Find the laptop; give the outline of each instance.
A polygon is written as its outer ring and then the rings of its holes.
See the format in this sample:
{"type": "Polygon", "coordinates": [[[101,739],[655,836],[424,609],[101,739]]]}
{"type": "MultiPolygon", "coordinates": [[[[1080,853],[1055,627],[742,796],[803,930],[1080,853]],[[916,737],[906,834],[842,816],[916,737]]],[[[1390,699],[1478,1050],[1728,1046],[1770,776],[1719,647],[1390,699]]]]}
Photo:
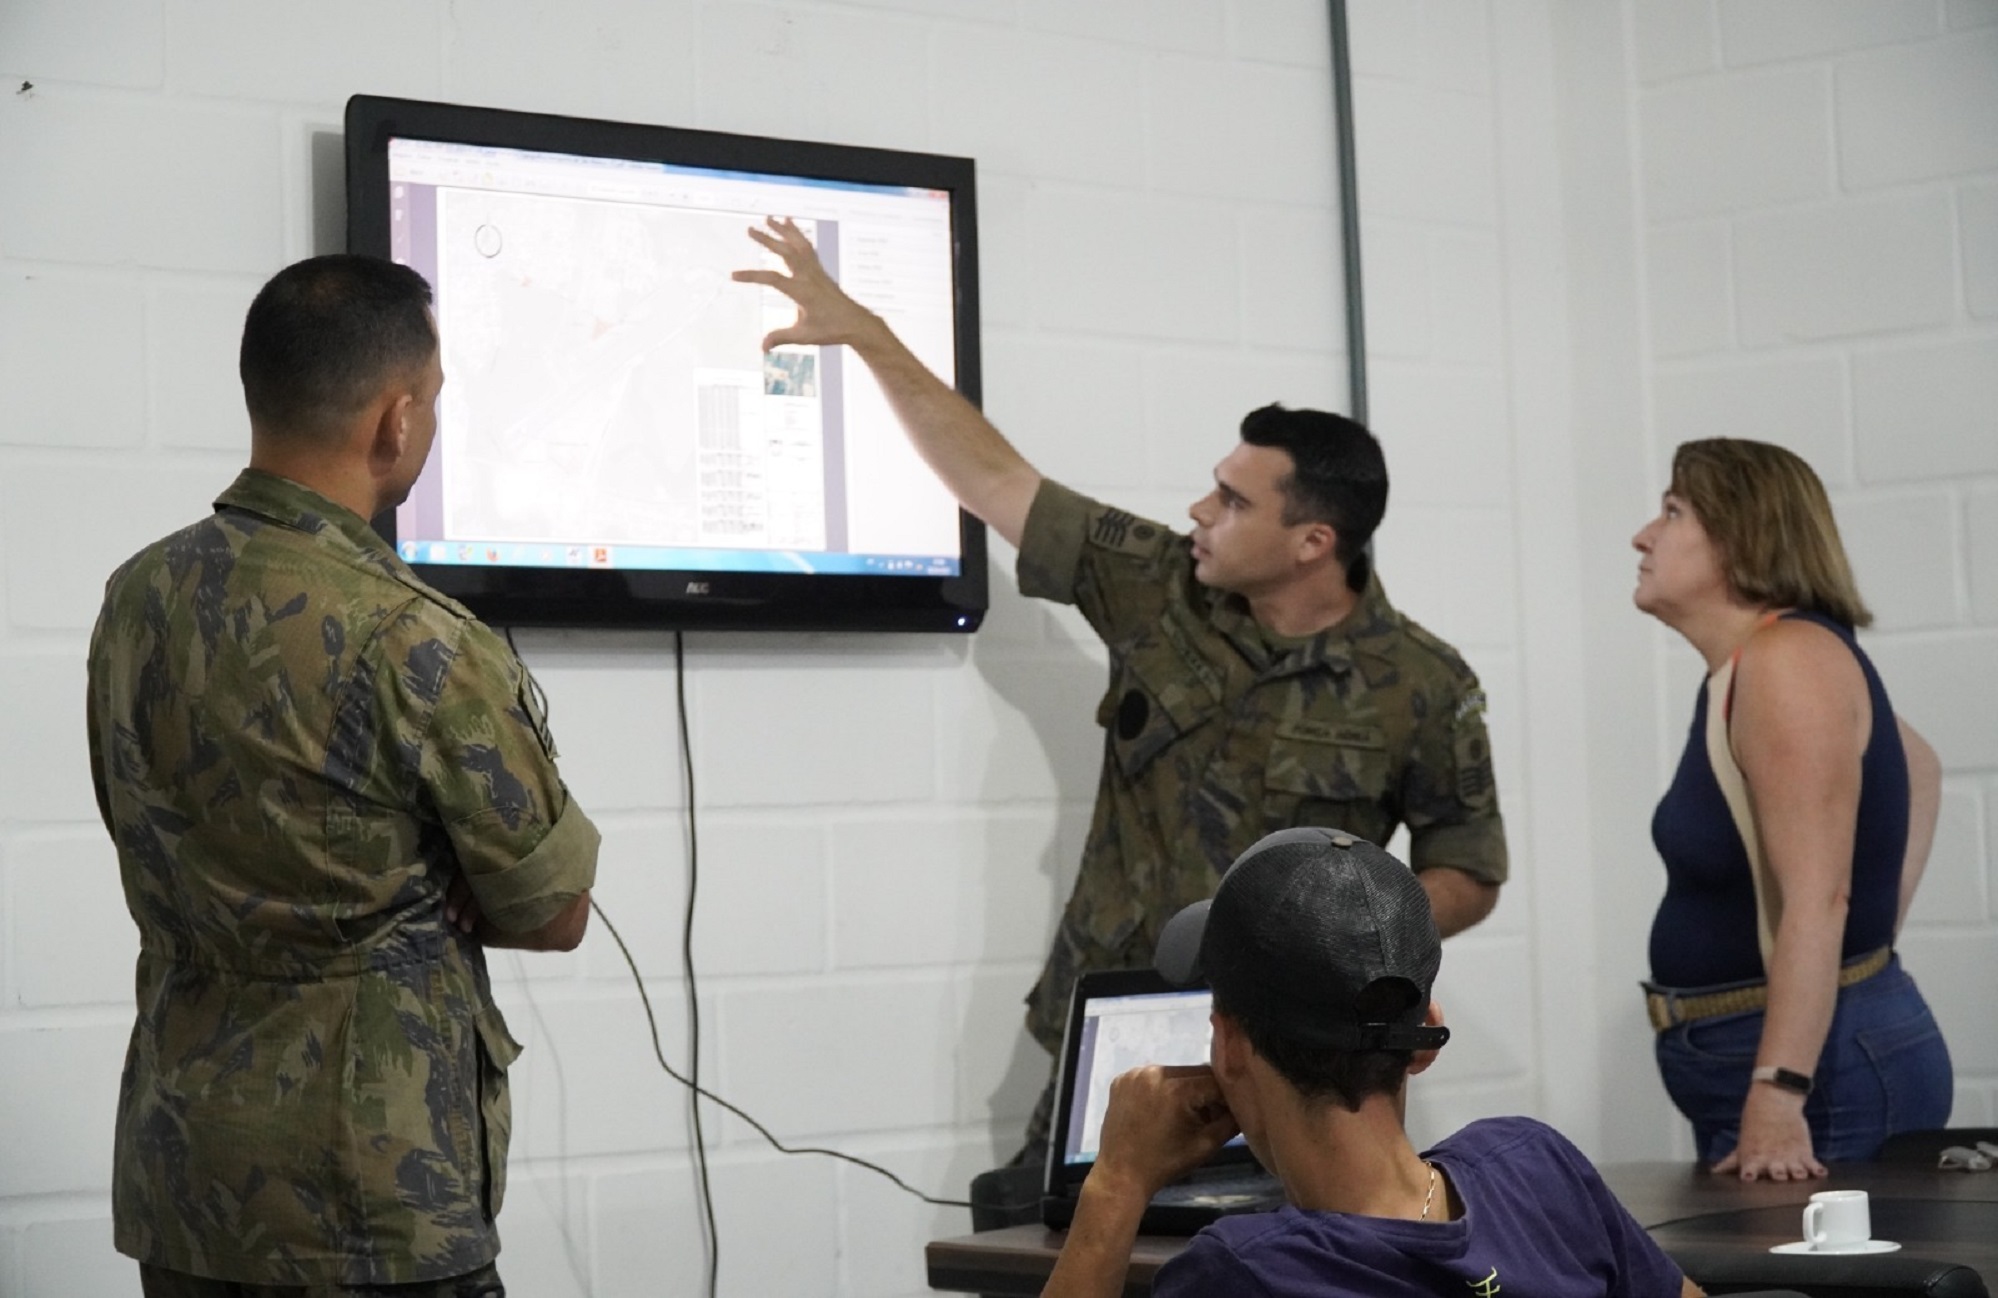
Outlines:
{"type": "MultiPolygon", "coordinates": [[[[1097,1156],[1110,1082],[1116,1075],[1142,1064],[1205,1064],[1209,1057],[1211,993],[1205,988],[1175,989],[1153,970],[1087,972],[1078,979],[1072,999],[1059,1070],[1043,1200],[1043,1221],[1051,1228],[1064,1229],[1072,1222],[1080,1189],[1097,1156]]],[[[1274,1210],[1284,1202],[1281,1184],[1259,1164],[1239,1135],[1182,1181],[1163,1188],[1147,1207],[1138,1229],[1146,1234],[1191,1235],[1225,1214],[1274,1210]]]]}

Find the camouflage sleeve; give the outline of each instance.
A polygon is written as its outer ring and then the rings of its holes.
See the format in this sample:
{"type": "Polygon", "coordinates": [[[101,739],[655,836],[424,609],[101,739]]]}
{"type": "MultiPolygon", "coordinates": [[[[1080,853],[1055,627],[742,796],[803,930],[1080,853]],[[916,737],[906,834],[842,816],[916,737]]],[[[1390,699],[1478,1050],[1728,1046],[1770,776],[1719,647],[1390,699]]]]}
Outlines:
{"type": "MultiPolygon", "coordinates": [[[[555,748],[527,669],[497,635],[478,622],[465,622],[438,689],[419,757],[420,777],[453,845],[459,865],[486,918],[501,930],[524,933],[547,923],[593,885],[599,845],[599,832],[570,797],[555,766],[555,748]]],[[[424,671],[412,658],[404,670],[424,671]]]]}
{"type": "Polygon", "coordinates": [[[90,641],[85,699],[87,748],[95,801],[105,828],[116,838],[116,829],[112,821],[105,767],[105,749],[100,731],[101,717],[97,698],[98,680],[98,666],[102,622],[101,618],[94,630],[90,641]]]}
{"type": "Polygon", "coordinates": [[[1030,508],[1023,534],[1016,572],[1022,594],[1076,605],[1102,638],[1115,642],[1128,629],[1154,622],[1165,607],[1170,591],[1189,576],[1191,562],[1182,539],[1168,528],[1091,499],[1049,479],[1044,479],[1030,508]]]}
{"type": "Polygon", "coordinates": [[[1410,863],[1416,871],[1439,867],[1455,868],[1490,884],[1502,884],[1508,877],[1508,857],[1484,717],[1486,696],[1467,667],[1455,689],[1443,692],[1416,732],[1408,770],[1404,776],[1404,816],[1411,834],[1410,863]]]}

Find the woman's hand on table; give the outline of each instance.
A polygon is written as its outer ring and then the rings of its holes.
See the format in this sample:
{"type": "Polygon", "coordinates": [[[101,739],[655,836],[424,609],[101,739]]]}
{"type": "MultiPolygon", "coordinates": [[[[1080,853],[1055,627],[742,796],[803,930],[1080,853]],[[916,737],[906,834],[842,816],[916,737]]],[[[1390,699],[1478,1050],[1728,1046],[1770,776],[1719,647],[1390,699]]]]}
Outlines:
{"type": "Polygon", "coordinates": [[[1803,1112],[1804,1098],[1768,1084],[1753,1083],[1743,1108],[1739,1138],[1735,1149],[1713,1166],[1714,1174],[1736,1173],[1745,1182],[1765,1178],[1776,1181],[1802,1180],[1827,1176],[1827,1168],[1815,1157],[1809,1127],[1803,1112]]]}

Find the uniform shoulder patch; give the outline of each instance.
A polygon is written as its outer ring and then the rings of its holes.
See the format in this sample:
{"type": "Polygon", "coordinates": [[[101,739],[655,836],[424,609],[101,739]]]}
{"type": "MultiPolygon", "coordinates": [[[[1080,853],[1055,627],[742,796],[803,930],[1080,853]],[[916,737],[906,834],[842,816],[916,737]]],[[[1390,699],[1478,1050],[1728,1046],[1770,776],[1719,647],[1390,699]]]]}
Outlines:
{"type": "Polygon", "coordinates": [[[1097,512],[1088,524],[1087,536],[1090,543],[1099,548],[1119,553],[1142,556],[1154,553],[1165,530],[1158,525],[1139,518],[1123,510],[1108,506],[1097,512]]]}

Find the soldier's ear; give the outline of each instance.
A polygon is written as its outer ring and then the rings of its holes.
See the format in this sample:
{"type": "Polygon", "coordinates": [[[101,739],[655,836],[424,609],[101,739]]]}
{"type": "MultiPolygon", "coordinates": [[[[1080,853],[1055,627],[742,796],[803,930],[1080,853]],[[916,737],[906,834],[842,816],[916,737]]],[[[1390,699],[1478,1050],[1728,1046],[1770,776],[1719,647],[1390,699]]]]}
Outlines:
{"type": "Polygon", "coordinates": [[[1329,523],[1314,521],[1306,524],[1298,539],[1298,557],[1301,563],[1312,563],[1333,556],[1337,547],[1337,532],[1329,523]]]}
{"type": "Polygon", "coordinates": [[[409,442],[408,423],[414,396],[406,391],[400,391],[379,407],[368,448],[368,462],[371,475],[379,481],[395,471],[407,450],[409,442]]]}

